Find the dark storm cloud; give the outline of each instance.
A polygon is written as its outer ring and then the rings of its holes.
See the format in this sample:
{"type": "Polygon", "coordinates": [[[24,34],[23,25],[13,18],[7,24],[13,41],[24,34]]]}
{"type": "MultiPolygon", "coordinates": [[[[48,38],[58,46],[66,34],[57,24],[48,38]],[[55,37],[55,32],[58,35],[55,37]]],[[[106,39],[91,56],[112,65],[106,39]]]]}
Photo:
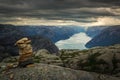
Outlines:
{"type": "Polygon", "coordinates": [[[119,5],[120,1],[120,0],[115,1],[117,0],[0,0],[0,6],[9,7],[11,9],[56,9],[71,8],[86,7],[95,7],[100,6],[98,7],[103,6],[101,7],[106,6],[111,6],[111,4],[117,6],[119,5]]]}
{"type": "Polygon", "coordinates": [[[120,3],[120,1],[118,0],[89,0],[92,1],[104,3],[110,4],[108,3],[112,4],[116,4],[115,5],[120,3]]]}
{"type": "Polygon", "coordinates": [[[69,20],[80,21],[87,22],[84,20],[79,19],[81,18],[85,18],[83,19],[90,17],[107,16],[119,16],[119,13],[118,15],[116,10],[113,9],[119,9],[120,5],[120,0],[0,0],[0,14],[1,22],[7,21],[11,20],[10,21],[18,20],[13,18],[22,17],[39,18],[37,19],[42,18],[55,20],[59,19],[64,20],[69,20]],[[97,10],[93,8],[100,8],[98,7],[109,8],[110,8],[110,9],[106,10],[103,9],[97,10]],[[111,8],[113,11],[113,12],[111,12],[111,8]],[[114,13],[113,13],[114,11],[116,12],[114,13]]]}

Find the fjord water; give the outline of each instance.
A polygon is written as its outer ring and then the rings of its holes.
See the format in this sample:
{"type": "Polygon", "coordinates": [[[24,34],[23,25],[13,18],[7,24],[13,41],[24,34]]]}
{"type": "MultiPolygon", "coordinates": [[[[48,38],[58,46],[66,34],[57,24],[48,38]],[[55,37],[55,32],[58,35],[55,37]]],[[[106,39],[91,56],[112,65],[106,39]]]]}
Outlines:
{"type": "Polygon", "coordinates": [[[82,32],[75,34],[70,37],[70,38],[63,40],[61,40],[55,43],[58,48],[61,49],[78,49],[83,50],[81,49],[86,49],[85,44],[92,39],[90,38],[92,37],[87,36],[86,33],[82,32]]]}

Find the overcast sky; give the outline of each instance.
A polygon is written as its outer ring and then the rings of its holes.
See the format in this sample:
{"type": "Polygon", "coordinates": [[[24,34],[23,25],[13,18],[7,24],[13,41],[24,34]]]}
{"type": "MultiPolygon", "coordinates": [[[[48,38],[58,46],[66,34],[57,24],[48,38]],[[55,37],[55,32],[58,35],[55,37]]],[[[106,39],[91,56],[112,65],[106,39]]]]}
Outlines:
{"type": "Polygon", "coordinates": [[[91,26],[112,25],[120,25],[120,0],[0,0],[0,23],[2,24],[6,24],[23,25],[63,25],[68,25],[85,26],[91,26]]]}

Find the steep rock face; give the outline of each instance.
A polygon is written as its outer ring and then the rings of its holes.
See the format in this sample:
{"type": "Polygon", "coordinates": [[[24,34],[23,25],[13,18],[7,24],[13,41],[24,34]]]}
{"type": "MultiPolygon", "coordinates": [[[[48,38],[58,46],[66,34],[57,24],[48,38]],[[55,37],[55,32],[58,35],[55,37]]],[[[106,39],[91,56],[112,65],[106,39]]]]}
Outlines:
{"type": "Polygon", "coordinates": [[[47,49],[49,52],[54,53],[58,53],[58,49],[54,44],[53,42],[52,42],[48,39],[39,35],[34,35],[30,34],[32,35],[28,34],[25,30],[24,32],[24,27],[18,27],[10,25],[12,26],[11,28],[9,24],[9,26],[4,25],[6,26],[3,25],[1,26],[0,27],[0,31],[1,29],[0,33],[1,37],[0,35],[0,47],[1,45],[0,50],[1,53],[0,54],[3,55],[5,54],[3,53],[8,53],[12,55],[16,55],[18,54],[18,50],[16,46],[14,45],[16,41],[24,37],[27,37],[31,39],[32,41],[33,50],[36,51],[40,49],[47,49]]]}
{"type": "Polygon", "coordinates": [[[87,35],[91,37],[95,37],[96,35],[100,34],[100,32],[106,28],[108,27],[100,26],[94,26],[96,27],[91,27],[87,28],[86,33],[87,35]]]}
{"type": "Polygon", "coordinates": [[[113,26],[108,28],[107,28],[102,31],[101,32],[101,33],[96,36],[90,41],[86,44],[86,47],[91,48],[91,47],[100,46],[107,46],[111,45],[118,44],[120,43],[120,26],[113,26]]]}
{"type": "Polygon", "coordinates": [[[64,26],[60,27],[54,26],[39,26],[35,27],[34,26],[30,27],[35,29],[32,30],[35,30],[35,32],[38,32],[36,34],[44,36],[48,38],[53,42],[55,43],[56,42],[60,40],[63,40],[68,38],[72,36],[73,34],[81,32],[84,32],[84,28],[75,26],[64,26]]]}

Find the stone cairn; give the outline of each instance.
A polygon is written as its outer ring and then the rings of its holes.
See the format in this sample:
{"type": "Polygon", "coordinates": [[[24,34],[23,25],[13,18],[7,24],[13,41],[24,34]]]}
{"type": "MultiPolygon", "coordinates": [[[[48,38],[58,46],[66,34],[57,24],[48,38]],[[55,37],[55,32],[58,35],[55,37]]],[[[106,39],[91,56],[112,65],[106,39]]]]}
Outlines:
{"type": "Polygon", "coordinates": [[[19,40],[14,44],[17,45],[19,49],[19,56],[18,63],[18,67],[26,67],[33,64],[33,62],[32,58],[33,52],[31,44],[31,40],[29,40],[29,39],[25,37],[26,38],[23,38],[19,40]]]}

